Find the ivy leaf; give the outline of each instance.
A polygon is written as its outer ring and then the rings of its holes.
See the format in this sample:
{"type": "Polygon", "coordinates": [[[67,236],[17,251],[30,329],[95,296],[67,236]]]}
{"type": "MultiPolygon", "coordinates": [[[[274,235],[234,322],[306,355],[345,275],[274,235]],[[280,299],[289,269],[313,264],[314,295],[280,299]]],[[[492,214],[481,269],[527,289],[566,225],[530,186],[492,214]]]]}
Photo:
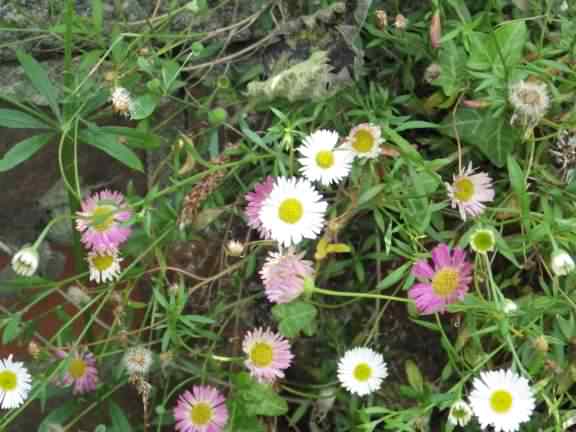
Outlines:
{"type": "Polygon", "coordinates": [[[289,338],[297,336],[301,332],[305,333],[306,335],[311,336],[315,333],[316,327],[315,319],[317,315],[317,309],[313,305],[303,302],[293,302],[291,303],[275,305],[272,309],[273,316],[278,320],[280,333],[284,336],[289,338]]]}
{"type": "Polygon", "coordinates": [[[452,41],[447,42],[442,44],[442,46],[439,57],[439,64],[441,68],[440,76],[432,83],[441,87],[446,96],[450,97],[456,95],[464,86],[464,80],[466,76],[466,54],[463,48],[459,47],[452,41]]]}
{"type": "MultiPolygon", "coordinates": [[[[520,129],[511,128],[507,120],[504,116],[498,116],[494,117],[490,111],[486,110],[479,110],[464,108],[457,111],[454,120],[454,125],[461,140],[467,143],[475,146],[496,166],[502,168],[506,163],[507,158],[512,152],[516,143],[521,140],[521,133],[520,129]]],[[[442,133],[455,138],[452,116],[448,115],[443,122],[442,133]]]]}
{"type": "Polygon", "coordinates": [[[288,410],[287,402],[280,396],[276,392],[271,385],[255,382],[247,373],[243,372],[233,377],[234,385],[235,402],[238,404],[237,408],[248,416],[280,416],[286,414],[288,410]]]}
{"type": "Polygon", "coordinates": [[[153,95],[149,94],[145,94],[136,98],[134,101],[134,107],[130,117],[134,120],[141,120],[146,118],[151,115],[154,111],[159,101],[157,97],[153,95]]]}

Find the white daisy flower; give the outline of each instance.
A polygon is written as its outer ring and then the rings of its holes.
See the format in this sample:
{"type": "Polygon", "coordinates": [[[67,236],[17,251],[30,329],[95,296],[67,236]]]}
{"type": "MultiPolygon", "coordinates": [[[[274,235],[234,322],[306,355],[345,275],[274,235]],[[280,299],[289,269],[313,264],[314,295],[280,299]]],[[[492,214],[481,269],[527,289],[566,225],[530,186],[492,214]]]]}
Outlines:
{"type": "Polygon", "coordinates": [[[271,238],[286,247],[298,243],[304,239],[315,239],[323,228],[327,203],[308,180],[301,179],[278,177],[272,190],[262,205],[260,212],[260,218],[264,229],[270,232],[271,238]]]}
{"type": "Polygon", "coordinates": [[[452,207],[458,209],[462,220],[466,222],[467,216],[475,217],[483,213],[486,207],[485,203],[493,201],[495,193],[491,178],[484,172],[474,173],[475,170],[470,163],[467,167],[457,175],[454,176],[452,184],[446,184],[452,207]]]}
{"type": "Polygon", "coordinates": [[[473,382],[473,389],[469,397],[469,402],[482,428],[493,427],[495,432],[515,432],[519,430],[520,424],[528,421],[535,407],[535,401],[532,389],[530,387],[528,380],[509,370],[492,371],[482,372],[479,378],[475,378],[473,382]]]}
{"type": "Polygon", "coordinates": [[[88,255],[87,260],[89,264],[90,274],[90,280],[99,283],[104,283],[115,280],[119,277],[121,270],[120,263],[123,259],[119,257],[117,251],[107,251],[102,253],[96,252],[90,252],[88,255]]]}
{"type": "Polygon", "coordinates": [[[31,377],[28,371],[24,366],[22,362],[14,362],[10,354],[6,360],[0,360],[0,409],[10,409],[19,407],[27,398],[31,388],[31,377]]]}
{"type": "Polygon", "coordinates": [[[348,350],[338,363],[338,378],[344,388],[350,392],[360,396],[364,396],[378,390],[382,381],[388,374],[387,367],[382,355],[366,347],[361,347],[348,350]]]}
{"type": "Polygon", "coordinates": [[[29,277],[33,275],[36,271],[38,267],[39,263],[39,256],[38,252],[36,248],[28,245],[19,250],[13,257],[11,263],[13,271],[19,275],[29,277]]]}
{"type": "Polygon", "coordinates": [[[298,152],[303,156],[298,159],[302,166],[300,170],[304,177],[311,181],[318,181],[324,185],[329,185],[332,183],[336,183],[348,176],[354,157],[353,153],[350,150],[342,148],[336,148],[339,138],[338,133],[334,131],[321,129],[306,137],[303,144],[298,148],[298,152]]]}
{"type": "Polygon", "coordinates": [[[465,401],[460,400],[452,404],[450,408],[448,419],[449,423],[456,426],[466,426],[470,421],[472,417],[473,413],[471,408],[465,401]]]}
{"type": "Polygon", "coordinates": [[[350,132],[346,140],[344,147],[347,148],[354,153],[356,157],[368,159],[373,159],[378,157],[381,153],[380,145],[384,142],[383,141],[380,127],[374,125],[369,123],[363,123],[354,127],[350,132]]]}

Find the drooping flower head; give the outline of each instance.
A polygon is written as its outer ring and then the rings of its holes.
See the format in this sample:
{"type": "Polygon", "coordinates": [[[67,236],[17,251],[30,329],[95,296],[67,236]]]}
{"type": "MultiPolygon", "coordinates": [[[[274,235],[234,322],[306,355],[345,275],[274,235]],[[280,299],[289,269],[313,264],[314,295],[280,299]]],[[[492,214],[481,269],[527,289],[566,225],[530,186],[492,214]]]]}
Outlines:
{"type": "Polygon", "coordinates": [[[472,265],[466,261],[466,254],[461,248],[455,248],[452,252],[446,244],[441,244],[432,249],[432,256],[433,266],[429,265],[427,259],[416,262],[412,269],[412,274],[420,280],[408,292],[409,297],[415,300],[418,311],[423,314],[430,314],[444,311],[447,305],[462,299],[468,290],[471,277],[472,265]]]}
{"type": "Polygon", "coordinates": [[[576,266],[570,254],[564,250],[560,249],[556,249],[552,254],[551,259],[550,266],[553,272],[557,276],[565,276],[574,271],[576,266]]]}
{"type": "Polygon", "coordinates": [[[380,146],[383,142],[381,130],[378,126],[368,123],[363,123],[354,127],[350,132],[345,143],[345,147],[349,149],[354,153],[356,157],[368,159],[373,159],[378,157],[381,152],[380,146]]]}
{"type": "Polygon", "coordinates": [[[199,386],[193,386],[192,391],[186,391],[180,395],[176,406],[173,411],[176,421],[175,430],[181,432],[219,432],[223,430],[226,425],[229,416],[227,408],[225,404],[225,399],[218,390],[210,386],[199,386]]]}
{"type": "Polygon", "coordinates": [[[266,296],[270,302],[279,304],[288,303],[300,296],[304,290],[304,280],[314,274],[313,263],[303,259],[304,253],[296,254],[293,249],[289,249],[286,253],[272,252],[269,255],[260,273],[265,288],[266,296]]]}
{"type": "Polygon", "coordinates": [[[341,384],[350,392],[359,396],[364,396],[376,391],[380,388],[381,383],[388,375],[387,367],[382,355],[365,346],[348,350],[339,361],[338,366],[338,378],[341,384]]]}
{"type": "Polygon", "coordinates": [[[28,371],[22,362],[16,362],[12,360],[12,355],[9,355],[7,359],[0,360],[0,409],[11,409],[19,407],[27,398],[31,388],[31,377],[28,371]]]}
{"type": "Polygon", "coordinates": [[[39,255],[37,250],[34,246],[27,245],[20,249],[12,258],[11,265],[14,272],[22,276],[30,277],[35,273],[38,267],[39,263],[39,255]]]}
{"type": "Polygon", "coordinates": [[[452,404],[450,408],[448,419],[449,423],[455,426],[459,426],[463,427],[467,425],[470,421],[472,417],[473,413],[471,408],[465,401],[459,400],[452,404]]]}
{"type": "Polygon", "coordinates": [[[289,367],[294,356],[291,352],[289,342],[282,336],[267,329],[258,328],[247,333],[243,341],[243,351],[249,357],[245,360],[245,364],[254,378],[260,382],[265,383],[272,383],[278,378],[284,378],[284,370],[289,367]]]}
{"type": "Polygon", "coordinates": [[[82,233],[82,241],[87,247],[92,249],[96,252],[103,252],[117,249],[129,236],[131,232],[131,228],[125,224],[130,218],[132,213],[125,203],[123,195],[118,192],[112,192],[108,190],[95,193],[81,203],[82,211],[77,212],[76,225],[77,229],[82,233]]]}
{"type": "Polygon", "coordinates": [[[521,80],[512,85],[509,92],[509,100],[514,109],[514,114],[511,120],[511,124],[515,122],[516,118],[520,118],[522,125],[526,127],[532,127],[536,126],[546,113],[548,109],[550,101],[545,83],[539,82],[521,80]]]}
{"type": "Polygon", "coordinates": [[[87,260],[89,264],[90,276],[90,280],[98,283],[104,283],[118,279],[121,272],[120,264],[123,259],[118,254],[117,250],[107,250],[109,251],[95,252],[90,252],[87,257],[87,260]]]}
{"type": "Polygon", "coordinates": [[[492,426],[495,432],[514,432],[520,430],[521,423],[528,422],[535,407],[534,395],[528,380],[509,370],[484,371],[473,382],[473,389],[469,396],[469,401],[473,411],[483,429],[492,426]]]}
{"type": "Polygon", "coordinates": [[[323,227],[327,203],[308,180],[302,179],[278,177],[275,182],[274,186],[267,199],[263,202],[260,214],[260,218],[264,229],[270,232],[270,237],[286,247],[297,244],[305,238],[314,239],[318,236],[323,227]]]}
{"type": "Polygon", "coordinates": [[[485,209],[484,203],[490,202],[494,199],[495,193],[492,184],[492,179],[484,172],[473,174],[474,170],[470,163],[465,170],[453,178],[453,184],[446,184],[451,202],[453,208],[458,208],[462,220],[466,222],[467,216],[475,217],[481,214],[485,209]]]}
{"type": "Polygon", "coordinates": [[[95,390],[99,381],[95,358],[91,352],[87,351],[81,353],[75,350],[69,354],[59,350],[56,353],[59,358],[63,359],[68,358],[67,367],[60,378],[56,383],[62,386],[73,386],[73,394],[83,394],[95,390]]]}
{"type": "Polygon", "coordinates": [[[274,186],[274,177],[269,176],[263,181],[256,184],[253,191],[246,194],[245,198],[248,203],[245,212],[248,221],[247,223],[250,227],[259,231],[262,237],[266,238],[270,238],[270,232],[263,227],[260,216],[260,212],[263,204],[270,194],[274,186]]]}
{"type": "Polygon", "coordinates": [[[305,138],[303,145],[298,147],[298,151],[302,156],[298,160],[302,166],[300,171],[304,177],[311,181],[317,181],[326,186],[338,182],[347,177],[350,171],[354,157],[353,153],[349,149],[343,148],[336,148],[339,138],[338,133],[334,131],[321,129],[316,131],[305,138]]]}

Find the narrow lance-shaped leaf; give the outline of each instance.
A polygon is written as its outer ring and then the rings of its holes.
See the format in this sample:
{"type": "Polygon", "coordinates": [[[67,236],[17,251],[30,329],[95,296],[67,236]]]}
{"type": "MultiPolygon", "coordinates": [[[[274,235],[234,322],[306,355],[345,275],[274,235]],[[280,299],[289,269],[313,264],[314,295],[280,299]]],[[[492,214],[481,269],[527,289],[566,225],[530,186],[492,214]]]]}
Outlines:
{"type": "Polygon", "coordinates": [[[0,172],[8,171],[16,166],[32,157],[36,153],[45,145],[46,145],[52,136],[48,134],[44,134],[40,135],[35,135],[16,144],[8,151],[0,161],[0,172]]]}
{"type": "Polygon", "coordinates": [[[49,105],[56,117],[60,118],[61,116],[60,110],[58,104],[58,93],[56,89],[53,85],[46,70],[31,56],[21,51],[17,51],[16,55],[24,70],[27,76],[36,90],[43,96],[45,97],[49,105]]]}

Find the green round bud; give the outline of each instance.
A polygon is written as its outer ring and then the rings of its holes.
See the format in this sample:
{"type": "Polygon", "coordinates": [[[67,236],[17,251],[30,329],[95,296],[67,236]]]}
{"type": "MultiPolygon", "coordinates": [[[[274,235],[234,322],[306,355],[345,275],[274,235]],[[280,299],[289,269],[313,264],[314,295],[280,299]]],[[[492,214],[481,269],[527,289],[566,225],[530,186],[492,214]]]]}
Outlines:
{"type": "Polygon", "coordinates": [[[217,108],[209,112],[208,117],[209,123],[213,126],[218,126],[225,122],[227,118],[227,112],[225,109],[221,108],[217,108]]]}

